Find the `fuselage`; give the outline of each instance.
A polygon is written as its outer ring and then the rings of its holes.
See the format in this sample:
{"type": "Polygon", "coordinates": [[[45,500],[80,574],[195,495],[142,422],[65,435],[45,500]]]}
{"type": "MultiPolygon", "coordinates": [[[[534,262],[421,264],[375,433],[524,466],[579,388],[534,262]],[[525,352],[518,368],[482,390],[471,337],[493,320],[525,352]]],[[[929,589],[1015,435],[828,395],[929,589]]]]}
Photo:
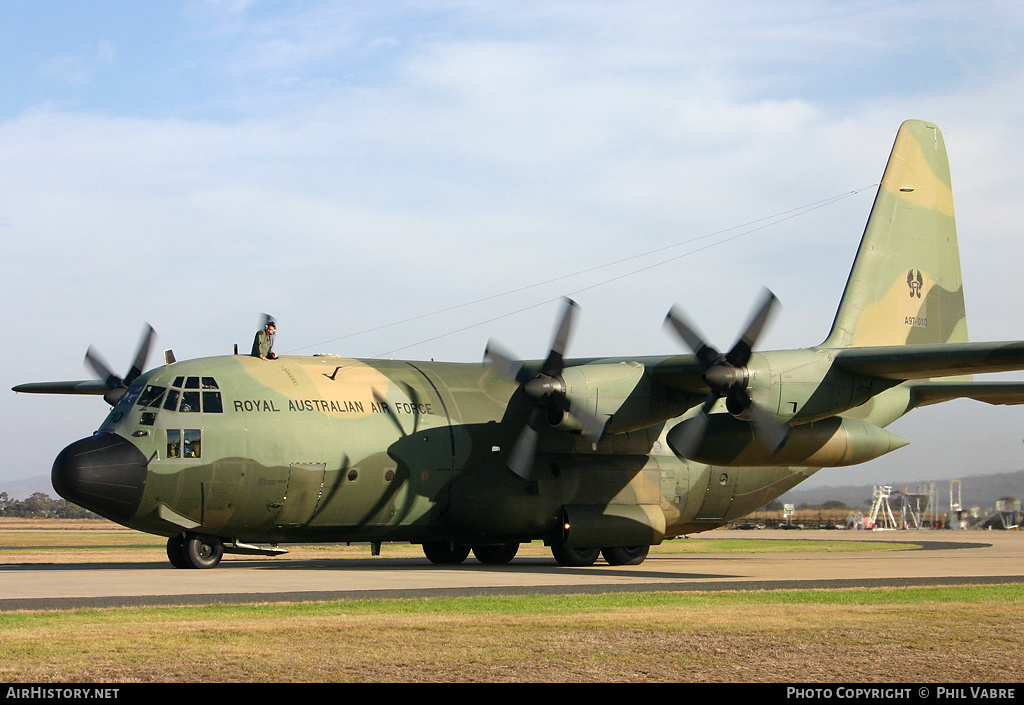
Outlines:
{"type": "Polygon", "coordinates": [[[53,482],[62,495],[131,528],[170,537],[187,531],[251,542],[366,541],[523,541],[549,538],[572,512],[579,541],[588,542],[589,524],[607,526],[609,513],[623,517],[618,527],[625,545],[657,543],[667,537],[709,529],[758,508],[814,472],[799,468],[718,468],[677,458],[664,441],[676,415],[693,404],[689,398],[668,399],[659,387],[632,380],[627,394],[630,407],[641,407],[648,425],[611,434],[596,445],[572,431],[548,430],[543,434],[533,476],[528,482],[510,473],[505,462],[523,416],[516,386],[484,364],[359,360],[332,356],[286,357],[271,361],[240,355],[194,359],[157,368],[139,377],[110,412],[95,436],[70,445],[54,463],[53,482]],[[665,418],[651,425],[652,409],[665,418]]]}

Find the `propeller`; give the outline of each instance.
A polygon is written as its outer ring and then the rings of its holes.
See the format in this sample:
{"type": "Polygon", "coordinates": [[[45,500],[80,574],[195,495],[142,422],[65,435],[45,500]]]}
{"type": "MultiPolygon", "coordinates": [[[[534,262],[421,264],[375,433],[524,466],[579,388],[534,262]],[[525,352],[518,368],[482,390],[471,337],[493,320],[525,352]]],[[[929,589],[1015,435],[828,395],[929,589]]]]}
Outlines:
{"type": "Polygon", "coordinates": [[[709,421],[710,410],[718,400],[724,398],[729,412],[735,416],[749,420],[760,443],[773,454],[786,442],[790,429],[789,425],[780,421],[770,412],[754,403],[747,392],[749,373],[747,366],[756,343],[778,303],[778,298],[766,288],[763,298],[743,332],[730,351],[724,355],[704,341],[703,337],[675,305],[666,316],[665,323],[672,327],[696,356],[703,378],[710,391],[698,414],[680,424],[670,432],[670,446],[681,457],[692,457],[703,440],[709,421]]]}
{"type": "Polygon", "coordinates": [[[155,336],[155,332],[151,325],[147,324],[137,350],[132,364],[124,378],[117,376],[95,350],[90,345],[85,357],[86,362],[104,383],[107,389],[103,396],[105,401],[112,406],[116,404],[132,382],[143,372],[152,342],[155,336]]]}
{"type": "Polygon", "coordinates": [[[605,422],[582,408],[574,407],[567,395],[565,383],[561,375],[564,369],[564,358],[578,306],[573,300],[566,298],[564,310],[547,357],[536,372],[529,369],[519,360],[493,340],[489,341],[484,355],[494,369],[504,376],[517,382],[521,391],[533,404],[523,428],[509,455],[508,466],[515,474],[529,480],[539,438],[538,425],[542,417],[554,424],[558,423],[564,414],[570,414],[582,425],[584,434],[597,441],[604,432],[605,422]]]}

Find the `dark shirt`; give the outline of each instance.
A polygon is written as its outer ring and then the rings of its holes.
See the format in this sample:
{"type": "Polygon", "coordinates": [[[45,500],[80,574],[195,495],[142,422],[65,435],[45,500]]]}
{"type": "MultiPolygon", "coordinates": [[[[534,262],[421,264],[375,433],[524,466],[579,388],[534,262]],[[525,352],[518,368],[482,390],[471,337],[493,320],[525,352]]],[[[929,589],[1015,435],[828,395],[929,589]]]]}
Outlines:
{"type": "Polygon", "coordinates": [[[274,357],[272,352],[274,335],[269,333],[266,329],[262,329],[256,333],[253,344],[251,354],[252,356],[270,358],[274,357]]]}

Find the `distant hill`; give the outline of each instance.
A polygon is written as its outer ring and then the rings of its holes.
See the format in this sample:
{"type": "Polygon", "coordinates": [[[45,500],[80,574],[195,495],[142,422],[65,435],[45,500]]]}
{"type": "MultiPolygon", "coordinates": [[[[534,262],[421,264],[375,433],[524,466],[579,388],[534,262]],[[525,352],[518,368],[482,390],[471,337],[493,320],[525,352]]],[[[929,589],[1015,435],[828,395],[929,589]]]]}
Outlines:
{"type": "Polygon", "coordinates": [[[4,481],[0,481],[0,492],[6,492],[11,499],[20,500],[25,500],[34,493],[39,492],[43,493],[54,499],[59,498],[51,483],[49,474],[36,476],[17,480],[4,481]]]}
{"type": "MultiPolygon", "coordinates": [[[[996,501],[1004,497],[1024,498],[1024,470],[1018,472],[970,476],[958,478],[960,482],[960,502],[964,508],[977,507],[984,509],[994,507],[996,501]]],[[[852,485],[848,486],[824,486],[802,489],[798,486],[778,499],[782,503],[818,505],[830,500],[842,501],[849,507],[862,510],[870,507],[873,495],[873,485],[852,485]]],[[[947,478],[926,483],[914,482],[906,483],[906,490],[912,493],[918,491],[924,485],[933,485],[937,508],[941,511],[949,508],[951,479],[947,478]]],[[[893,492],[903,492],[904,483],[891,483],[893,492]]]]}

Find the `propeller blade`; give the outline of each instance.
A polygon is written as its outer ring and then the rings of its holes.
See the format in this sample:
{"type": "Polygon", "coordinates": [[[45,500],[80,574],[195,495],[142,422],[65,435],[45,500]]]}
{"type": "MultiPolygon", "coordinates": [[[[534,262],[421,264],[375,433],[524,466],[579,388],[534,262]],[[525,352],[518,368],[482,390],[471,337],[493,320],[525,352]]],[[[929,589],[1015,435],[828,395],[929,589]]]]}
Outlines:
{"type": "Polygon", "coordinates": [[[155,336],[155,331],[151,325],[147,324],[138,348],[132,365],[123,381],[124,384],[131,384],[144,370],[145,365],[148,358],[151,345],[155,336]]]}
{"type": "Polygon", "coordinates": [[[85,362],[103,382],[107,389],[104,398],[111,406],[115,405],[131,383],[143,372],[155,334],[154,329],[147,323],[132,363],[125,378],[120,377],[113,373],[110,367],[92,346],[88,348],[85,357],[85,362]]]}
{"type": "Polygon", "coordinates": [[[783,446],[788,438],[791,428],[788,424],[781,421],[766,409],[753,402],[746,393],[741,392],[746,403],[745,415],[749,417],[755,436],[760,444],[773,455],[783,446]]]}
{"type": "Polygon", "coordinates": [[[509,379],[514,380],[523,385],[528,380],[528,376],[523,371],[523,362],[516,358],[493,339],[489,341],[484,353],[484,358],[490,362],[492,366],[500,373],[509,379]]]}
{"type": "Polygon", "coordinates": [[[535,372],[525,367],[523,363],[493,340],[488,343],[483,356],[498,373],[519,384],[520,399],[529,403],[530,409],[528,418],[524,422],[518,413],[516,423],[523,423],[523,427],[510,452],[507,461],[509,468],[518,476],[528,479],[531,472],[540,434],[536,427],[540,411],[560,410],[572,414],[583,427],[587,436],[599,440],[604,431],[605,422],[584,409],[572,410],[561,375],[565,364],[565,355],[579,306],[569,298],[565,298],[563,312],[556,328],[549,352],[539,370],[535,372]]]}
{"type": "Polygon", "coordinates": [[[112,389],[120,386],[121,380],[111,369],[98,353],[90,345],[85,356],[85,361],[93,370],[98,378],[105,383],[108,389],[112,389]]]}
{"type": "Polygon", "coordinates": [[[718,351],[706,343],[703,337],[689,321],[678,306],[673,306],[667,315],[665,321],[682,339],[688,348],[695,354],[702,369],[708,369],[720,356],[718,351]]]}
{"type": "Polygon", "coordinates": [[[732,415],[747,420],[759,442],[773,454],[778,451],[788,438],[790,427],[767,410],[753,403],[746,391],[749,378],[748,364],[756,344],[778,304],[778,298],[766,288],[761,300],[739,338],[727,354],[723,356],[705,342],[702,336],[686,319],[678,307],[673,306],[666,317],[666,324],[671,326],[695,355],[710,392],[698,414],[680,423],[669,432],[670,446],[680,457],[692,457],[703,441],[709,422],[709,414],[716,401],[721,398],[727,399],[727,408],[732,415]]]}
{"type": "Polygon", "coordinates": [[[770,290],[765,289],[762,302],[758,307],[740,338],[726,356],[726,361],[733,365],[740,366],[746,365],[750,358],[752,350],[778,303],[777,297],[770,290]]]}
{"type": "Polygon", "coordinates": [[[564,354],[567,348],[572,332],[574,318],[579,307],[572,299],[564,298],[564,310],[547,358],[541,368],[540,373],[549,376],[555,376],[561,373],[564,366],[564,354]]]}
{"type": "Polygon", "coordinates": [[[517,475],[523,479],[528,481],[532,479],[533,463],[537,448],[539,434],[528,421],[511,449],[507,462],[508,467],[517,475]]]}
{"type": "Polygon", "coordinates": [[[678,424],[669,431],[667,438],[670,447],[677,456],[684,458],[693,458],[705,435],[710,419],[708,409],[718,400],[709,398],[696,415],[678,424]]]}
{"type": "Polygon", "coordinates": [[[594,442],[598,442],[603,435],[606,425],[606,421],[594,415],[590,411],[574,405],[570,402],[568,413],[577,419],[583,427],[583,434],[594,442]]]}

